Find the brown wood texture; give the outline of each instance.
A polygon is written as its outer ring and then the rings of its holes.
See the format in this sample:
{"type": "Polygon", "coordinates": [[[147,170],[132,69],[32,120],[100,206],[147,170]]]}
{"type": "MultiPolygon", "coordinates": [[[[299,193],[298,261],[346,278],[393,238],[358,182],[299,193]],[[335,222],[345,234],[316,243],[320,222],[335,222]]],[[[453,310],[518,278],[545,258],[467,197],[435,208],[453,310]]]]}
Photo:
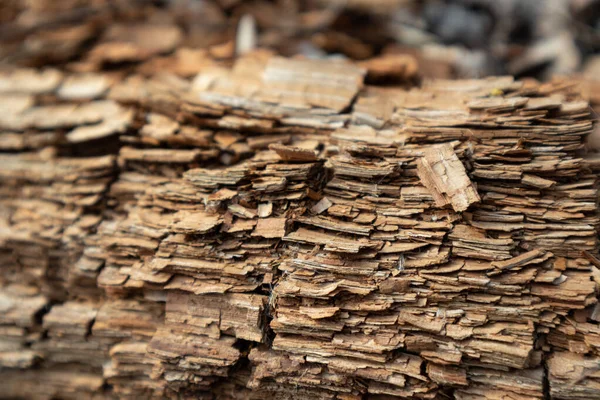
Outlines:
{"type": "MultiPolygon", "coordinates": [[[[564,79],[542,84],[505,77],[452,81],[426,81],[417,89],[365,86],[365,68],[342,60],[287,59],[259,51],[244,55],[230,67],[211,64],[194,77],[171,70],[117,70],[77,72],[55,69],[18,69],[0,72],[0,397],[52,398],[429,399],[590,399],[600,397],[600,319],[597,306],[598,268],[598,159],[584,157],[584,139],[592,130],[592,116],[575,85],[564,79]]],[[[150,60],[178,40],[178,32],[165,28],[149,37],[128,31],[133,45],[110,40],[90,53],[90,62],[150,60]]]]}

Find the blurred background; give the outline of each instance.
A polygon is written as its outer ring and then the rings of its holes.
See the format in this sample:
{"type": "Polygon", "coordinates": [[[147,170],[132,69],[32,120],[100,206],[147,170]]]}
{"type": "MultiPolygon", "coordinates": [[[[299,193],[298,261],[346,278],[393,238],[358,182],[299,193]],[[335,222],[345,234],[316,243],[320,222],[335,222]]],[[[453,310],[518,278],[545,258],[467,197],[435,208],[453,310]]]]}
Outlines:
{"type": "Polygon", "coordinates": [[[208,64],[227,63],[235,54],[257,46],[288,56],[322,57],[343,57],[370,63],[369,78],[372,82],[431,77],[477,77],[502,74],[547,79],[557,74],[579,74],[593,79],[600,68],[600,1],[588,0],[278,0],[271,1],[213,0],[175,0],[167,1],[125,0],[2,0],[0,4],[0,63],[33,66],[57,64],[72,70],[90,71],[102,68],[127,66],[151,73],[161,68],[173,69],[176,74],[192,76],[208,64]],[[164,54],[163,64],[154,60],[150,65],[144,62],[158,54],[164,54]]]}

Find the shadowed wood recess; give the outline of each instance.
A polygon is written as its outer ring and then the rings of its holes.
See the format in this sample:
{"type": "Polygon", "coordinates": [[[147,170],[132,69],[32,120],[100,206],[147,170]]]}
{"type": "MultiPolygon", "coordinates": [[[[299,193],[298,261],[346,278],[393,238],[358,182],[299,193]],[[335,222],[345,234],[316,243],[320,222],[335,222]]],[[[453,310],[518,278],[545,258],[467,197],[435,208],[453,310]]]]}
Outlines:
{"type": "Polygon", "coordinates": [[[119,27],[76,68],[6,68],[0,74],[0,398],[63,399],[407,399],[512,400],[600,398],[600,312],[596,293],[600,282],[598,192],[599,157],[585,155],[585,137],[593,131],[592,115],[578,83],[565,78],[543,83],[504,76],[470,80],[424,80],[420,86],[368,86],[366,64],[334,59],[284,58],[262,50],[251,51],[231,62],[212,61],[210,53],[198,53],[195,62],[180,53],[180,62],[201,63],[182,74],[162,55],[180,39],[181,32],[164,27],[149,36],[134,26],[119,27]]]}

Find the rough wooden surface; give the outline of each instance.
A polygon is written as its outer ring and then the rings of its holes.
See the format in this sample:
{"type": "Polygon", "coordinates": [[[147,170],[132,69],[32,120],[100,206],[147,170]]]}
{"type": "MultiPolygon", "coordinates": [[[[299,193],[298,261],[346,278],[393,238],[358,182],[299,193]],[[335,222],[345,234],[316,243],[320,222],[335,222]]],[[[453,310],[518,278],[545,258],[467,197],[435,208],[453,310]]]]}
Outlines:
{"type": "Polygon", "coordinates": [[[461,212],[467,210],[470,205],[481,200],[475,188],[467,175],[464,167],[454,152],[454,149],[449,145],[442,145],[429,148],[425,150],[423,156],[417,161],[417,172],[422,184],[430,191],[435,200],[436,206],[443,207],[450,204],[455,212],[461,212]]]}
{"type": "MultiPolygon", "coordinates": [[[[132,73],[17,70],[0,73],[0,163],[0,262],[0,393],[6,397],[49,398],[205,398],[358,399],[362,398],[577,399],[600,397],[597,368],[600,361],[597,299],[598,271],[598,161],[582,157],[585,137],[592,129],[591,114],[574,86],[564,79],[543,84],[503,77],[464,81],[428,81],[414,90],[365,86],[363,68],[346,62],[285,59],[257,51],[240,58],[232,68],[207,68],[194,78],[165,74],[144,76],[132,73]]],[[[167,30],[161,40],[133,47],[118,57],[150,57],[177,37],[167,30]]],[[[105,50],[93,53],[99,61],[118,56],[109,41],[105,50]]]]}

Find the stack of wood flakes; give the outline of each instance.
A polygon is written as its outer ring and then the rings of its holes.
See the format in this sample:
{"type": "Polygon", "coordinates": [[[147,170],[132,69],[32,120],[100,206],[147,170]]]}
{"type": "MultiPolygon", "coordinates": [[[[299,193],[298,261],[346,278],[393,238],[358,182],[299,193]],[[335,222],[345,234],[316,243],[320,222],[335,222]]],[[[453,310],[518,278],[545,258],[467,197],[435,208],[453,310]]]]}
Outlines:
{"type": "Polygon", "coordinates": [[[559,80],[543,84],[503,77],[464,81],[432,81],[412,90],[364,86],[366,70],[345,61],[286,59],[258,51],[240,58],[231,69],[208,68],[192,79],[165,73],[149,77],[119,71],[80,73],[51,70],[13,70],[0,75],[1,222],[0,251],[3,270],[0,280],[0,392],[9,397],[50,398],[124,398],[437,399],[584,399],[600,397],[600,314],[597,307],[598,262],[598,159],[582,157],[585,137],[593,129],[589,109],[572,82],[559,80]]]}

